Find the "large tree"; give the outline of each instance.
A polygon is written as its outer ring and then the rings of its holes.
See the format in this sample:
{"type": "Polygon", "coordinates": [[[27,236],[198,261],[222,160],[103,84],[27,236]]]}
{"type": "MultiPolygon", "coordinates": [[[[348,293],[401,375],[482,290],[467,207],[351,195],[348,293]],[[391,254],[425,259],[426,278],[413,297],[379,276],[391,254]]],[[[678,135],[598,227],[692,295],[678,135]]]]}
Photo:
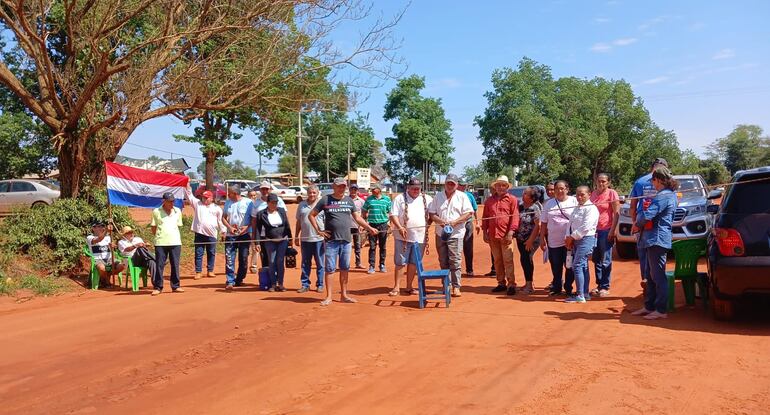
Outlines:
{"type": "Polygon", "coordinates": [[[770,164],[770,137],[764,136],[762,128],[756,125],[750,125],[742,124],[735,127],[733,131],[725,137],[720,138],[714,141],[709,147],[709,153],[712,158],[722,162],[731,174],[737,171],[766,165],[770,164]]]}
{"type": "Polygon", "coordinates": [[[277,85],[300,78],[307,70],[348,65],[367,76],[389,76],[394,61],[391,29],[401,15],[389,21],[377,20],[345,54],[331,42],[331,33],[347,22],[367,18],[371,7],[362,0],[277,1],[267,0],[130,0],[96,1],[55,0],[35,2],[20,0],[4,0],[0,9],[0,30],[10,38],[11,52],[18,55],[19,69],[0,61],[0,84],[13,93],[31,113],[51,130],[51,139],[57,150],[63,197],[77,196],[86,178],[97,182],[104,179],[103,160],[112,160],[137,126],[150,119],[171,115],[187,120],[196,118],[206,111],[224,111],[243,107],[290,106],[297,97],[283,95],[277,85]],[[319,62],[317,67],[292,70],[303,57],[319,62]],[[34,88],[24,81],[26,73],[36,81],[34,88]]]}
{"type": "MultiPolygon", "coordinates": [[[[240,179],[256,181],[258,174],[256,170],[250,167],[240,160],[236,160],[232,162],[222,159],[220,159],[215,161],[213,177],[215,181],[220,182],[230,179],[240,179]]],[[[197,166],[197,172],[204,175],[207,171],[207,164],[205,160],[197,166]]]]}
{"type": "Polygon", "coordinates": [[[505,68],[493,71],[492,90],[485,94],[488,105],[483,115],[476,118],[487,161],[485,165],[490,172],[500,171],[506,165],[519,166],[520,180],[525,183],[541,183],[558,178],[566,179],[574,185],[589,184],[598,173],[609,172],[618,187],[627,188],[635,177],[649,168],[650,161],[656,157],[680,158],[678,144],[675,135],[656,126],[652,121],[640,98],[636,97],[628,83],[597,78],[589,80],[570,77],[554,79],[550,68],[524,57],[516,69],[505,68]]]}
{"type": "Polygon", "coordinates": [[[428,164],[431,172],[446,173],[453,167],[455,162],[451,155],[454,150],[452,145],[451,122],[447,119],[440,99],[421,96],[421,92],[425,87],[425,78],[415,75],[400,80],[394,89],[388,93],[383,117],[385,121],[397,120],[392,128],[393,136],[385,139],[385,146],[389,155],[385,168],[393,178],[404,182],[417,173],[424,171],[428,164]]]}

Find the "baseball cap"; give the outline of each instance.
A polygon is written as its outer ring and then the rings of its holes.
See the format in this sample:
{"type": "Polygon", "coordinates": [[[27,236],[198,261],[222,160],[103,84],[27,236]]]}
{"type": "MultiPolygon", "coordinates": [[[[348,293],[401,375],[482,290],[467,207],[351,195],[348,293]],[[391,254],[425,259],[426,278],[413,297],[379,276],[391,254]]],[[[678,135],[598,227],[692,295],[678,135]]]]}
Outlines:
{"type": "Polygon", "coordinates": [[[174,201],[175,199],[174,195],[172,193],[168,192],[167,192],[162,195],[162,199],[165,201],[174,201]]]}
{"type": "Polygon", "coordinates": [[[350,186],[351,189],[358,189],[359,187],[356,183],[352,183],[350,186]]]}
{"type": "Polygon", "coordinates": [[[203,192],[202,195],[205,198],[211,198],[213,197],[213,193],[210,191],[207,190],[203,192]]]}
{"type": "Polygon", "coordinates": [[[267,196],[267,200],[265,200],[269,203],[270,202],[276,202],[278,201],[278,197],[276,194],[272,193],[271,193],[267,196]]]}
{"type": "Polygon", "coordinates": [[[375,183],[371,184],[371,189],[379,189],[381,190],[382,188],[380,184],[378,183],[375,183]]]}
{"type": "Polygon", "coordinates": [[[657,165],[661,165],[665,167],[668,167],[668,165],[667,161],[663,158],[656,158],[652,163],[652,167],[653,167],[657,165]]]}
{"type": "Polygon", "coordinates": [[[271,183],[267,181],[262,181],[264,182],[261,182],[259,187],[260,189],[265,188],[270,189],[272,188],[271,183]]]}
{"type": "Polygon", "coordinates": [[[446,176],[445,183],[450,182],[457,184],[460,182],[458,176],[455,174],[454,174],[451,173],[446,176]]]}
{"type": "Polygon", "coordinates": [[[103,221],[97,220],[93,222],[91,226],[94,227],[105,226],[105,222],[103,221]]]}
{"type": "Polygon", "coordinates": [[[343,178],[335,178],[333,182],[334,185],[347,185],[347,183],[345,179],[343,178]]]}
{"type": "Polygon", "coordinates": [[[421,180],[420,180],[417,178],[412,178],[408,181],[407,186],[421,186],[422,184],[421,180]]]}

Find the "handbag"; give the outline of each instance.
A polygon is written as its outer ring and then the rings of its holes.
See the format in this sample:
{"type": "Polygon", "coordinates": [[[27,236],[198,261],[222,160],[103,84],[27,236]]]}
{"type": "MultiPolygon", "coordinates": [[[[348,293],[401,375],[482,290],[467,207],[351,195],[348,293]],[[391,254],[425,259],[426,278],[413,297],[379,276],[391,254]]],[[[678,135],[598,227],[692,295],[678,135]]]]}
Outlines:
{"type": "Polygon", "coordinates": [[[285,267],[288,268],[296,268],[297,264],[296,258],[298,253],[298,252],[295,248],[291,247],[290,247],[286,249],[285,260],[285,267]]]}

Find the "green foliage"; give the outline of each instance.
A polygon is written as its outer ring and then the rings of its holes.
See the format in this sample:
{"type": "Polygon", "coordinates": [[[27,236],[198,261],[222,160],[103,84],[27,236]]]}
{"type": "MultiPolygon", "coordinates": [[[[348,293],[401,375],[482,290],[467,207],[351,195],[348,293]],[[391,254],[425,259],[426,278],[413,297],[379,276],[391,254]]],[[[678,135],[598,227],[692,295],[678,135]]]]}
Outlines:
{"type": "Polygon", "coordinates": [[[720,161],[713,159],[700,160],[698,172],[706,181],[710,185],[725,183],[729,181],[731,176],[730,173],[724,165],[720,161]]]}
{"type": "Polygon", "coordinates": [[[525,183],[543,183],[558,178],[567,179],[573,186],[592,183],[594,176],[601,172],[610,173],[617,188],[629,188],[636,177],[649,170],[649,163],[656,157],[665,157],[673,167],[682,159],[674,133],[659,128],[653,123],[641,100],[635,96],[629,84],[624,81],[614,81],[596,78],[590,80],[571,77],[553,79],[550,68],[524,57],[516,69],[506,68],[495,70],[492,76],[492,90],[484,94],[489,104],[483,115],[475,118],[487,158],[486,169],[491,173],[501,171],[507,164],[521,167],[519,180],[525,183]]]}
{"type": "MultiPolygon", "coordinates": [[[[234,179],[257,180],[257,174],[256,170],[248,166],[241,160],[236,160],[232,162],[226,160],[220,159],[214,163],[214,180],[217,182],[222,182],[225,180],[234,179]]],[[[205,174],[205,160],[198,165],[197,169],[198,173],[205,174]]]]}
{"type": "Polygon", "coordinates": [[[46,276],[24,275],[18,278],[6,277],[0,273],[0,295],[13,296],[19,289],[26,289],[32,291],[34,294],[44,296],[54,295],[66,290],[67,286],[66,282],[58,277],[46,276]]]}
{"type": "MultiPolygon", "coordinates": [[[[2,251],[11,255],[27,254],[36,267],[52,275],[57,275],[74,270],[79,264],[86,237],[90,232],[91,224],[95,221],[109,221],[108,215],[106,191],[102,188],[93,190],[88,196],[74,199],[62,199],[49,206],[33,209],[20,209],[4,219],[0,227],[0,235],[2,235],[2,251]]],[[[117,231],[124,225],[135,226],[126,207],[114,206],[112,219],[117,231]]],[[[117,232],[113,238],[117,241],[117,232]]]]}
{"type": "Polygon", "coordinates": [[[381,144],[375,139],[373,130],[369,124],[367,117],[360,114],[350,117],[346,113],[339,111],[316,113],[308,119],[308,125],[305,131],[308,137],[303,143],[303,153],[307,158],[307,169],[319,172],[325,181],[328,161],[330,179],[345,176],[347,171],[348,139],[350,139],[350,165],[351,169],[371,167],[376,161],[376,154],[381,152],[381,144]],[[327,156],[327,137],[328,139],[328,159],[327,156]]]}
{"type": "Polygon", "coordinates": [[[35,122],[32,117],[22,112],[7,112],[0,107],[0,148],[0,154],[4,154],[0,159],[0,179],[18,178],[28,174],[39,174],[44,175],[51,171],[56,165],[53,148],[49,139],[46,128],[35,122]]]}
{"type": "Polygon", "coordinates": [[[763,166],[770,165],[770,137],[766,136],[762,137],[763,132],[762,128],[756,125],[748,125],[742,124],[735,127],[733,131],[725,137],[715,140],[709,147],[709,154],[716,160],[721,161],[730,173],[732,174],[738,171],[763,166]]]}
{"type": "Polygon", "coordinates": [[[390,156],[384,167],[396,181],[405,182],[419,171],[423,171],[425,163],[430,163],[431,171],[445,173],[454,166],[454,159],[450,156],[453,151],[450,121],[446,117],[440,99],[423,97],[420,91],[425,88],[425,78],[413,75],[399,81],[396,87],[388,94],[383,117],[385,121],[398,120],[392,128],[393,136],[385,139],[385,147],[390,156]]]}

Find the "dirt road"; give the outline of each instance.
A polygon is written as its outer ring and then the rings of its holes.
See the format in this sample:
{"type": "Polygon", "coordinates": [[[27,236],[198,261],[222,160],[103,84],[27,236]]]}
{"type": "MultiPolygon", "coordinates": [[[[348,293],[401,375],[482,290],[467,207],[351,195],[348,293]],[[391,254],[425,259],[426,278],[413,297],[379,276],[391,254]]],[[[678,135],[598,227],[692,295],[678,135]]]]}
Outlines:
{"type": "MultiPolygon", "coordinates": [[[[447,309],[442,306],[419,310],[415,296],[387,297],[392,274],[353,272],[351,286],[359,304],[335,303],[326,309],[319,306],[321,293],[297,294],[299,270],[287,272],[288,293],[259,292],[253,284],[232,292],[224,292],[223,258],[218,258],[218,278],[194,281],[189,271],[182,276],[187,293],[150,297],[148,289],[136,294],[124,291],[88,291],[18,304],[0,301],[0,414],[258,414],[321,413],[347,414],[522,413],[682,413],[768,413],[767,399],[770,395],[770,318],[761,318],[729,323],[714,322],[701,308],[684,308],[680,289],[677,285],[679,309],[665,321],[647,322],[623,310],[641,306],[636,262],[615,262],[612,296],[583,304],[567,304],[547,297],[542,289],[551,279],[538,254],[535,279],[536,295],[509,297],[491,294],[495,279],[480,277],[464,279],[464,295],[447,309]]],[[[476,272],[489,270],[488,251],[478,238],[476,246],[476,272]]],[[[426,259],[427,268],[436,267],[437,257],[433,252],[426,259]]]]}

